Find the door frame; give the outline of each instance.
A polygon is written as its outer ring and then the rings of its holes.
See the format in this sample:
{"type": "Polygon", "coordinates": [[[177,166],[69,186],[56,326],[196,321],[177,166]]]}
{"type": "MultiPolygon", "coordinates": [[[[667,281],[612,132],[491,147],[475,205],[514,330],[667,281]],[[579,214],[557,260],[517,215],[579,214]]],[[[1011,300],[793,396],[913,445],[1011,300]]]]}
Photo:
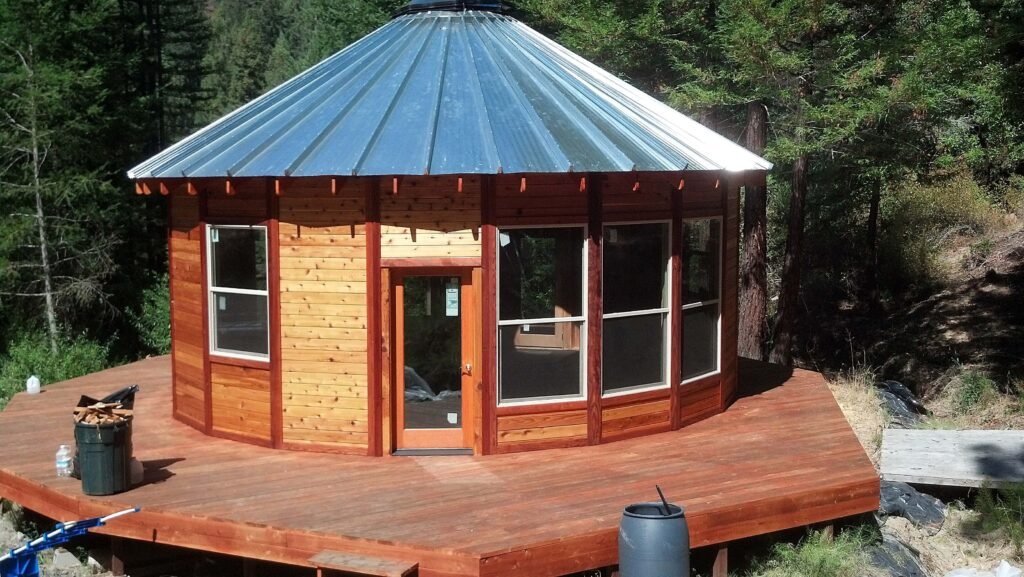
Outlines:
{"type": "Polygon", "coordinates": [[[479,452],[480,386],[482,376],[481,349],[480,268],[472,266],[418,266],[411,264],[398,267],[389,267],[384,270],[386,311],[383,323],[387,370],[389,374],[383,407],[389,414],[385,416],[384,423],[388,424],[390,441],[385,443],[386,452],[392,454],[398,451],[472,451],[479,452]],[[472,363],[471,375],[463,375],[461,433],[459,429],[406,430],[404,426],[404,371],[399,369],[404,357],[403,342],[404,338],[402,316],[404,312],[403,302],[404,278],[417,276],[460,277],[460,306],[463,362],[472,363]]]}

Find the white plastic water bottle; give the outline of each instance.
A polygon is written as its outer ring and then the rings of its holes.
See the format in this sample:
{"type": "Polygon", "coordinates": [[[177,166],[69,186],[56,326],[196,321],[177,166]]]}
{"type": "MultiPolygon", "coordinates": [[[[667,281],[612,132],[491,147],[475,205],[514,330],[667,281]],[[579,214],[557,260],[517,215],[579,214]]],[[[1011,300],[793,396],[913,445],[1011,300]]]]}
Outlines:
{"type": "Polygon", "coordinates": [[[56,473],[58,477],[70,477],[72,474],[72,453],[71,448],[67,445],[60,445],[56,453],[55,461],[56,467],[56,473]]]}

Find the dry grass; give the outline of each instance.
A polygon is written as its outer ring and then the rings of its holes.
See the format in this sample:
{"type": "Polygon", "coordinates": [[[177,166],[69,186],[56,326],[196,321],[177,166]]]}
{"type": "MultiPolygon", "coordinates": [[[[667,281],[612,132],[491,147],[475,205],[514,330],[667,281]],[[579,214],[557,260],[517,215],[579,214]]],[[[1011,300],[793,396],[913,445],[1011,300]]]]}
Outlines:
{"type": "Polygon", "coordinates": [[[1014,549],[1012,544],[1001,531],[987,533],[980,530],[979,516],[977,512],[966,509],[957,502],[949,507],[947,519],[941,531],[933,536],[900,517],[891,517],[886,520],[883,530],[890,532],[911,547],[919,551],[923,566],[930,575],[944,575],[957,568],[968,567],[988,570],[995,566],[1003,559],[1014,560],[1014,549]]]}
{"type": "Polygon", "coordinates": [[[873,369],[862,367],[842,373],[829,381],[829,387],[848,421],[872,462],[878,468],[883,429],[889,424],[889,418],[874,387],[876,378],[873,369]]]}

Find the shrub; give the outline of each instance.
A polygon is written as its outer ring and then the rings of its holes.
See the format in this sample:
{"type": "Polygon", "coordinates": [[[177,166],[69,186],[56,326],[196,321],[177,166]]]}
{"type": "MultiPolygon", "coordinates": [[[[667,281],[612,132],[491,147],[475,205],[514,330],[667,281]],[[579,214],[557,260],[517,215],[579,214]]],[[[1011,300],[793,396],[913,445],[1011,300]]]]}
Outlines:
{"type": "Polygon", "coordinates": [[[989,402],[997,395],[998,391],[995,382],[985,374],[976,370],[964,370],[960,376],[960,387],[956,390],[955,399],[955,410],[962,415],[989,402]]]}
{"type": "Polygon", "coordinates": [[[765,559],[754,563],[748,577],[859,577],[867,573],[868,560],[867,549],[871,537],[866,530],[849,530],[841,533],[831,540],[822,532],[813,532],[799,544],[778,544],[773,547],[770,555],[765,559]]]}
{"type": "Polygon", "coordinates": [[[101,370],[109,366],[109,351],[108,346],[81,337],[62,341],[59,345],[59,352],[54,356],[45,335],[40,334],[31,334],[18,339],[10,346],[7,356],[0,360],[0,408],[4,407],[14,393],[24,390],[26,379],[32,375],[38,376],[44,385],[73,378],[101,370]]]}
{"type": "Polygon", "coordinates": [[[165,274],[143,291],[141,307],[139,311],[133,311],[129,313],[132,324],[136,330],[145,353],[162,355],[170,352],[171,344],[171,333],[169,277],[165,274]]]}
{"type": "Polygon", "coordinates": [[[984,488],[979,492],[976,504],[976,509],[979,514],[981,529],[988,531],[1002,530],[1013,544],[1018,557],[1024,556],[1024,484],[1012,484],[997,490],[984,488]]]}

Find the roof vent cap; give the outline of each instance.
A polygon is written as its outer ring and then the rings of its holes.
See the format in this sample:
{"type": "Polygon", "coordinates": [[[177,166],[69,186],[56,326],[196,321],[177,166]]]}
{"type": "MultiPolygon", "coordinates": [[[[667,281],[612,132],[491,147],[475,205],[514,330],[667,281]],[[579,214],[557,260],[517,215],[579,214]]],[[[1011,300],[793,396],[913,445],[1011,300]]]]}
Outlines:
{"type": "Polygon", "coordinates": [[[503,12],[508,8],[499,0],[411,0],[407,6],[397,12],[396,16],[420,12],[431,11],[480,11],[503,12]]]}

